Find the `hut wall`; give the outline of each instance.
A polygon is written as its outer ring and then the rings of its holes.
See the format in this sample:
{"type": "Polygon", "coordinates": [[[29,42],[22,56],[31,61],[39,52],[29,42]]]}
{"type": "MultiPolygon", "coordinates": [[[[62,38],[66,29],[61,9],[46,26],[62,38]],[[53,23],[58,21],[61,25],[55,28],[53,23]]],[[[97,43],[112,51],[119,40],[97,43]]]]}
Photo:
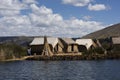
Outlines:
{"type": "Polygon", "coordinates": [[[78,45],[73,45],[74,52],[78,52],[78,45]]]}
{"type": "Polygon", "coordinates": [[[63,51],[62,46],[61,48],[58,44],[58,52],[62,53],[63,51]]]}
{"type": "Polygon", "coordinates": [[[70,45],[68,45],[67,52],[72,52],[72,46],[70,45]]]}
{"type": "Polygon", "coordinates": [[[31,53],[33,56],[35,52],[37,55],[41,55],[44,47],[43,45],[32,45],[31,48],[31,53]]]}
{"type": "Polygon", "coordinates": [[[59,46],[56,46],[54,49],[54,53],[63,53],[63,48],[59,46]]]}
{"type": "Polygon", "coordinates": [[[70,44],[72,45],[68,45],[67,52],[78,52],[78,46],[75,44],[70,44]]]}
{"type": "Polygon", "coordinates": [[[50,51],[53,52],[54,52],[54,50],[51,44],[49,44],[50,51]]]}
{"type": "Polygon", "coordinates": [[[86,52],[87,50],[86,46],[82,45],[78,45],[78,51],[81,52],[86,52]]]}

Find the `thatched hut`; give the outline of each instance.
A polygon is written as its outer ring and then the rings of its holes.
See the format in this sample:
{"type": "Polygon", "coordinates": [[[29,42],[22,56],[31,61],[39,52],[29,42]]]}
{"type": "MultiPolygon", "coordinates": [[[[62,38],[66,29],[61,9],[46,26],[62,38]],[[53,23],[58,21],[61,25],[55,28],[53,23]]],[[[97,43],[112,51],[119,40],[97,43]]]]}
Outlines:
{"type": "Polygon", "coordinates": [[[83,48],[84,50],[82,51],[84,51],[97,47],[97,45],[94,40],[90,39],[77,39],[76,42],[78,45],[78,46],[82,46],[77,48],[80,50],[83,48]],[[86,48],[85,49],[85,47],[86,47],[86,48]]]}
{"type": "Polygon", "coordinates": [[[64,46],[60,40],[59,38],[54,39],[56,38],[53,39],[57,41],[56,42],[55,44],[53,40],[54,45],[53,48],[53,52],[56,54],[63,53],[64,47],[64,46]]]}
{"type": "Polygon", "coordinates": [[[67,53],[77,53],[78,51],[78,45],[79,44],[75,43],[75,41],[70,38],[62,38],[60,39],[64,46],[64,52],[67,53]]]}
{"type": "Polygon", "coordinates": [[[30,43],[31,49],[32,54],[37,53],[35,54],[41,55],[43,51],[45,44],[46,41],[48,43],[49,47],[51,52],[54,53],[54,54],[63,52],[63,46],[61,42],[60,42],[58,38],[48,37],[47,37],[45,42],[44,38],[43,37],[41,38],[34,38],[34,40],[30,43]]]}
{"type": "Polygon", "coordinates": [[[44,38],[34,38],[32,42],[30,43],[31,51],[32,56],[35,52],[37,55],[41,55],[43,51],[44,47],[44,38]]]}
{"type": "Polygon", "coordinates": [[[55,54],[62,53],[63,51],[64,46],[63,45],[59,39],[60,38],[49,37],[47,38],[48,44],[52,45],[52,47],[51,51],[55,54]]]}
{"type": "Polygon", "coordinates": [[[120,53],[120,37],[113,37],[112,39],[113,49],[114,53],[120,53]]]}
{"type": "Polygon", "coordinates": [[[113,37],[112,40],[113,44],[120,44],[120,37],[113,37]]]}

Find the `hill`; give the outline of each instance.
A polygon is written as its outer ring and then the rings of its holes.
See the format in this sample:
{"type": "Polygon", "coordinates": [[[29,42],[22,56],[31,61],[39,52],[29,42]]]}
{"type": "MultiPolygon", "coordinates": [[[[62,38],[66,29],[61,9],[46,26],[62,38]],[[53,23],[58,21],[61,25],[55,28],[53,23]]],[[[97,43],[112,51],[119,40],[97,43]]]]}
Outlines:
{"type": "Polygon", "coordinates": [[[0,37],[0,44],[8,43],[12,43],[22,46],[27,46],[33,39],[33,37],[19,36],[11,36],[7,37],[8,36],[4,37],[0,37]]]}
{"type": "Polygon", "coordinates": [[[83,38],[96,38],[97,39],[111,37],[115,37],[120,36],[120,23],[118,24],[116,24],[103,29],[98,31],[94,32],[82,37],[83,38]]]}

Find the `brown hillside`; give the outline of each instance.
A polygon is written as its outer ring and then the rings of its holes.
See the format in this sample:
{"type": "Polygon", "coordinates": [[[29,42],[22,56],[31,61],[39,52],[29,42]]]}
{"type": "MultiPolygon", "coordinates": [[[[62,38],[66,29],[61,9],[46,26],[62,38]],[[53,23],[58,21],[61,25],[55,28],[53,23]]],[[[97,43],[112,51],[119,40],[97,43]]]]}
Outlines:
{"type": "Polygon", "coordinates": [[[117,36],[115,37],[120,36],[120,23],[118,24],[116,24],[103,29],[98,31],[94,32],[82,37],[83,38],[95,38],[99,39],[102,38],[111,37],[115,36],[113,37],[117,36]]]}

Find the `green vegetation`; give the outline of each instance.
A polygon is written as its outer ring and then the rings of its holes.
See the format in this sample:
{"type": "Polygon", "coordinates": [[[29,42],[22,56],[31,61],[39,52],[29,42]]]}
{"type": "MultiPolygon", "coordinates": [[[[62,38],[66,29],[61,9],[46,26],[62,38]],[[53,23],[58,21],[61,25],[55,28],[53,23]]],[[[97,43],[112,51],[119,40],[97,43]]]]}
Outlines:
{"type": "Polygon", "coordinates": [[[90,49],[85,53],[90,54],[104,54],[104,50],[100,47],[96,47],[98,48],[90,49]]]}
{"type": "Polygon", "coordinates": [[[0,60],[12,59],[17,58],[21,58],[21,57],[26,55],[26,48],[16,44],[12,43],[2,43],[4,44],[0,44],[0,60]]]}

